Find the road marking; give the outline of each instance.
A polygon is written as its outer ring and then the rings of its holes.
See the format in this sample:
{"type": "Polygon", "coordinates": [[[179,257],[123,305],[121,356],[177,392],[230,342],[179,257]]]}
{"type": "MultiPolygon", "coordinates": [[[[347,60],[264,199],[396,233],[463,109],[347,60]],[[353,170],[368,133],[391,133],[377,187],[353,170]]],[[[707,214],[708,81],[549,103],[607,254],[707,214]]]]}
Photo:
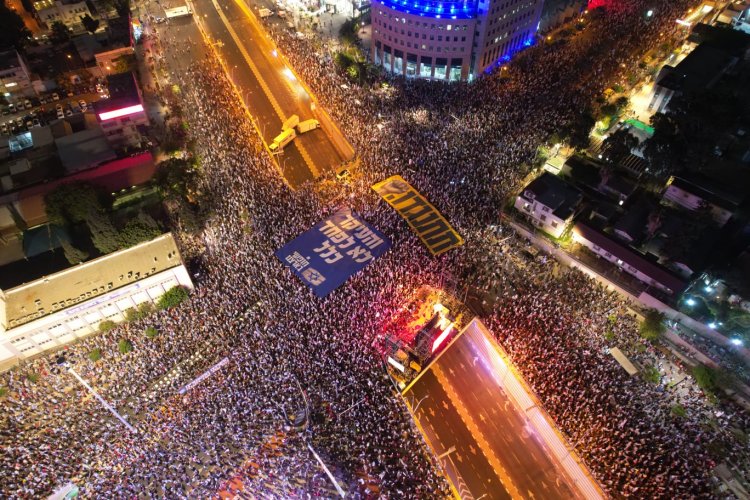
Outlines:
{"type": "MultiPolygon", "coordinates": [[[[312,161],[306,149],[300,141],[294,141],[303,159],[315,178],[320,177],[320,172],[312,161]]],[[[245,15],[248,21],[255,26],[257,32],[267,35],[243,0],[235,0],[236,5],[240,8],[245,15]]],[[[254,64],[250,61],[249,57],[243,47],[241,49],[243,54],[251,65],[251,68],[259,81],[261,82],[265,94],[270,92],[254,64]]],[[[290,64],[284,65],[293,72],[296,80],[315,103],[314,97],[302,80],[293,69],[290,64]]],[[[268,97],[272,100],[272,104],[275,103],[274,108],[280,116],[282,123],[288,118],[280,111],[280,107],[272,95],[268,97]]],[[[235,37],[236,34],[231,26],[226,21],[225,23],[237,45],[241,46],[235,37]]],[[[293,99],[296,91],[287,80],[284,82],[290,91],[293,99]]],[[[217,8],[223,21],[227,19],[222,12],[217,8]]],[[[217,0],[211,0],[217,6],[217,0]]]]}
{"type": "MultiPolygon", "coordinates": [[[[460,404],[455,406],[460,417],[476,441],[485,457],[490,465],[494,470],[507,490],[513,498],[522,498],[522,495],[511,479],[510,474],[506,471],[498,457],[494,453],[491,446],[480,430],[469,412],[460,404]]],[[[441,368],[433,363],[432,370],[439,383],[452,401],[456,402],[460,402],[461,400],[455,391],[446,375],[441,368]]]]}
{"type": "MultiPolygon", "coordinates": [[[[227,17],[221,8],[217,0],[210,0],[232,39],[234,40],[235,44],[253,73],[277,115],[282,122],[286,120],[286,116],[275,97],[266,83],[257,67],[250,57],[247,51],[233,27],[231,26],[227,17]]],[[[299,141],[295,143],[303,159],[313,175],[318,178],[319,172],[312,162],[310,157],[303,145],[299,141]]],[[[260,135],[265,144],[266,139],[260,135]]],[[[233,80],[231,84],[235,85],[233,80]]]]}

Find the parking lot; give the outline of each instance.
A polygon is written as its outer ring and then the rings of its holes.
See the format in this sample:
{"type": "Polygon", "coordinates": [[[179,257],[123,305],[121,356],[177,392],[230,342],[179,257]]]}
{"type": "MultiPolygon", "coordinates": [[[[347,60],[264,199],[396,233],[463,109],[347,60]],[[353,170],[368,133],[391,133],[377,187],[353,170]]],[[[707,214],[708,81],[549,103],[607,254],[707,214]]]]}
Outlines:
{"type": "Polygon", "coordinates": [[[9,104],[2,106],[2,115],[0,119],[0,135],[17,135],[27,131],[31,128],[45,125],[55,120],[90,110],[92,103],[104,98],[108,98],[108,92],[105,85],[98,83],[89,87],[76,89],[79,93],[71,91],[67,92],[59,91],[47,93],[36,97],[9,98],[9,104]]]}

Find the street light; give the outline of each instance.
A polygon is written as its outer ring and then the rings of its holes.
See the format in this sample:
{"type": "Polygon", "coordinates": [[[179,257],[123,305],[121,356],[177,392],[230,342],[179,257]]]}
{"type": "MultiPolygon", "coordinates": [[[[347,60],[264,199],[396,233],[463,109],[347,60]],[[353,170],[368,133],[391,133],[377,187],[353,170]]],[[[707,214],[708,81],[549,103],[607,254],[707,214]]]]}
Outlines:
{"type": "Polygon", "coordinates": [[[136,434],[137,430],[130,424],[108,403],[65,361],[64,357],[60,356],[57,361],[58,365],[66,367],[68,372],[96,398],[101,404],[101,405],[111,413],[133,433],[136,434]]]}

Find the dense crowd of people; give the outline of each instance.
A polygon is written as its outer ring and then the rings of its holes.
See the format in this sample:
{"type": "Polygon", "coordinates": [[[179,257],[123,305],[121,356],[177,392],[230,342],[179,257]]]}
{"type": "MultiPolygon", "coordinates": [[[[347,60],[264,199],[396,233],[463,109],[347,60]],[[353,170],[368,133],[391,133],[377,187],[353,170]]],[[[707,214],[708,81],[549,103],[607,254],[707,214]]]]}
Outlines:
{"type": "Polygon", "coordinates": [[[185,108],[203,173],[203,189],[213,214],[201,235],[177,234],[184,253],[195,256],[196,289],[187,303],[71,345],[63,353],[64,359],[138,430],[132,434],[96,402],[57,362],[59,354],[37,359],[1,376],[9,394],[1,400],[0,494],[8,498],[37,498],[72,480],[87,497],[116,498],[155,497],[180,498],[212,497],[237,470],[254,470],[241,477],[246,490],[258,497],[326,496],[318,464],[307,447],[313,446],[351,496],[367,496],[366,485],[388,498],[445,498],[450,491],[391,384],[376,350],[387,323],[421,286],[450,284],[458,290],[470,283],[490,306],[483,318],[514,360],[552,416],[609,495],[626,497],[710,497],[717,493],[710,473],[719,449],[735,464],[746,466],[749,457],[729,428],[748,430],[747,416],[728,405],[712,408],[690,382],[670,392],[626,375],[606,351],[616,345],[644,364],[657,362],[664,355],[638,337],[636,324],[621,299],[577,271],[556,272],[553,263],[537,260],[516,267],[508,254],[518,255],[526,243],[498,223],[499,202],[518,186],[539,145],[552,133],[568,127],[602,89],[651,44],[669,35],[689,1],[663,2],[651,23],[642,24],[640,0],[620,0],[564,46],[534,48],[519,55],[510,67],[470,85],[393,81],[389,87],[359,88],[333,72],[308,41],[277,32],[277,43],[339,122],[362,159],[349,184],[309,184],[291,193],[266,154],[226,77],[211,56],[173,73],[190,105],[185,108]],[[273,256],[275,250],[344,204],[391,238],[392,249],[325,299],[318,299],[273,256]],[[465,246],[433,259],[400,217],[370,190],[370,185],[398,172],[440,209],[467,241],[465,246]],[[184,395],[177,390],[226,357],[229,362],[184,395]],[[305,407],[310,417],[305,430],[296,430],[290,418],[305,407]],[[116,351],[118,338],[129,338],[135,349],[124,355],[116,351]],[[669,411],[679,401],[688,415],[678,418],[669,411]],[[93,363],[87,353],[101,347],[103,358],[93,363]],[[159,330],[155,339],[142,334],[147,325],[159,330]]]}

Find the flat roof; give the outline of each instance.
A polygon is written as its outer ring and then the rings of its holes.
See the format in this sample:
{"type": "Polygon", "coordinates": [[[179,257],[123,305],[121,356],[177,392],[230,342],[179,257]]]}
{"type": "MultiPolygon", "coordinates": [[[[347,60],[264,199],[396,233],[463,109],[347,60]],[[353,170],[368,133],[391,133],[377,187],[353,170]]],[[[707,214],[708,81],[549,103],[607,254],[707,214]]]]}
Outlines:
{"type": "Polygon", "coordinates": [[[107,80],[109,95],[109,99],[101,99],[93,104],[97,114],[109,111],[113,111],[135,105],[141,104],[141,100],[134,72],[128,72],[126,73],[116,74],[108,76],[107,80]]]}
{"type": "Polygon", "coordinates": [[[9,329],[131,283],[145,277],[180,265],[182,261],[175,241],[171,233],[166,233],[154,239],[126,249],[120,250],[47,276],[4,291],[0,290],[0,326],[9,329]]]}
{"type": "Polygon", "coordinates": [[[66,171],[69,173],[99,165],[117,158],[116,154],[112,148],[102,130],[98,126],[97,128],[85,130],[61,137],[55,140],[58,150],[58,155],[66,171]]]}

